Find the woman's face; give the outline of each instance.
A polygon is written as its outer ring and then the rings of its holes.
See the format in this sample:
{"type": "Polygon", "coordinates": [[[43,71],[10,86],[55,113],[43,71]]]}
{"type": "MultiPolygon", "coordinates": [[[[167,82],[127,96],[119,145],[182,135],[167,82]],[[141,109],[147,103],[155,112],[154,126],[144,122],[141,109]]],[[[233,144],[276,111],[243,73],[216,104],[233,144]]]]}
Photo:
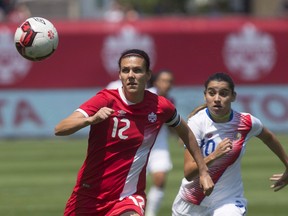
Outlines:
{"type": "Polygon", "coordinates": [[[128,100],[132,102],[138,102],[143,98],[143,94],[146,87],[147,81],[150,79],[151,75],[150,71],[147,71],[145,65],[145,61],[143,58],[135,56],[128,56],[130,57],[126,57],[121,60],[121,66],[120,70],[119,75],[120,80],[122,81],[124,93],[128,100]]]}
{"type": "Polygon", "coordinates": [[[210,81],[208,85],[206,91],[205,89],[204,95],[209,112],[213,115],[218,117],[222,117],[229,113],[231,109],[231,103],[235,100],[236,96],[229,87],[228,83],[224,81],[210,81]]]}
{"type": "Polygon", "coordinates": [[[172,87],[173,83],[173,77],[171,73],[167,72],[162,72],[157,79],[154,84],[157,89],[157,94],[165,97],[169,94],[168,93],[172,87]]]}

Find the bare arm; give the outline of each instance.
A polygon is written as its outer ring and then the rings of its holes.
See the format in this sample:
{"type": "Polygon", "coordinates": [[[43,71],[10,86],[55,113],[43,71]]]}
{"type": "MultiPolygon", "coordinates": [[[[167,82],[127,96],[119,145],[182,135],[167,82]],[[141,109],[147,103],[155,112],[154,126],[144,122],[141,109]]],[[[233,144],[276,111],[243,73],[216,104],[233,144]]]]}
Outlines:
{"type": "MultiPolygon", "coordinates": [[[[231,151],[232,147],[232,143],[230,139],[226,138],[222,140],[216,148],[215,151],[210,154],[206,157],[204,159],[205,162],[207,166],[208,166],[213,163],[213,162],[227,153],[231,151]]],[[[184,156],[184,172],[185,178],[189,181],[190,181],[197,176],[198,176],[198,167],[195,161],[192,157],[190,153],[186,150],[185,149],[184,156]]]]}
{"type": "Polygon", "coordinates": [[[262,140],[264,144],[266,144],[273,153],[281,160],[284,165],[286,169],[284,173],[271,187],[274,188],[274,191],[277,191],[281,189],[287,185],[288,183],[288,157],[279,141],[273,133],[266,128],[264,127],[262,131],[257,137],[262,140]]]}
{"type": "Polygon", "coordinates": [[[185,121],[181,120],[181,122],[179,126],[175,128],[176,131],[178,135],[186,145],[187,149],[192,156],[195,160],[198,167],[199,174],[201,187],[203,188],[204,194],[208,196],[212,193],[214,186],[214,184],[211,178],[208,173],[208,168],[204,160],[199,147],[197,143],[196,139],[193,133],[186,123],[185,121]]]}
{"type": "Polygon", "coordinates": [[[54,131],[56,136],[63,136],[72,134],[85,127],[92,124],[96,124],[103,121],[109,117],[114,111],[111,109],[106,107],[102,107],[95,115],[89,117],[85,117],[82,113],[77,111],[72,113],[71,115],[59,122],[56,126],[54,131]]]}

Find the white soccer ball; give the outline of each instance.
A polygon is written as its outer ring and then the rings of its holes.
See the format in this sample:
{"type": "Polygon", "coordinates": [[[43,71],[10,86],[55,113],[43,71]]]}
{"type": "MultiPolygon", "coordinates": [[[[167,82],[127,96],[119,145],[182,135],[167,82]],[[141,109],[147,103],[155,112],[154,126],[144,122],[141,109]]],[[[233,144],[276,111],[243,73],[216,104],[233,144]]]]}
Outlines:
{"type": "Polygon", "coordinates": [[[31,17],[24,21],[16,30],[14,38],[14,41],[18,52],[25,58],[32,61],[38,61],[43,60],[52,55],[56,49],[58,45],[59,40],[57,31],[53,24],[45,18],[37,17],[31,17]]]}

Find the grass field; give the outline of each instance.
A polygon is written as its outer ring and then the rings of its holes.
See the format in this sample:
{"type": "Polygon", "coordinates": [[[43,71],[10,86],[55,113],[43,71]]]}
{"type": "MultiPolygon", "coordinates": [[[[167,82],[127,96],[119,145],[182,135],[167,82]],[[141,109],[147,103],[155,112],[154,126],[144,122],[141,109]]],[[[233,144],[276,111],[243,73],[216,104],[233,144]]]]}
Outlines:
{"type": "MultiPolygon", "coordinates": [[[[67,199],[71,192],[75,182],[77,172],[83,162],[86,152],[86,139],[57,138],[53,139],[28,139],[0,140],[0,216],[59,216],[63,215],[63,209],[67,199]]],[[[284,167],[274,155],[261,143],[256,138],[249,142],[246,154],[243,161],[243,178],[245,189],[245,194],[249,202],[248,211],[248,215],[253,216],[286,216],[288,211],[288,187],[276,193],[271,190],[269,178],[271,174],[283,171],[284,167]]],[[[183,173],[183,160],[182,149],[177,143],[175,139],[171,138],[170,146],[174,167],[169,176],[165,197],[159,216],[167,216],[171,215],[171,205],[178,190],[183,173]]],[[[288,136],[278,135],[279,138],[288,152],[288,136]]],[[[148,185],[150,180],[148,177],[148,185]]]]}

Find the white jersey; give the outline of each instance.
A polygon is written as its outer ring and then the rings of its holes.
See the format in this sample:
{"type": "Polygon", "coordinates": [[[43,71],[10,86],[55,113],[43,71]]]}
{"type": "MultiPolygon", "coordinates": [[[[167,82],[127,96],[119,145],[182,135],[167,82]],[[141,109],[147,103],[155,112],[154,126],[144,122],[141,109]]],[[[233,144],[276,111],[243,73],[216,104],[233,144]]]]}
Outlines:
{"type": "Polygon", "coordinates": [[[207,206],[207,207],[228,199],[236,199],[245,200],[243,193],[243,187],[241,173],[241,159],[245,151],[247,142],[251,137],[256,136],[262,131],[263,126],[260,120],[248,113],[241,113],[234,111],[232,111],[229,122],[223,123],[217,123],[213,122],[207,108],[200,111],[188,120],[188,124],[194,133],[200,148],[204,157],[208,156],[212,152],[216,149],[217,145],[226,137],[233,140],[233,146],[231,151],[227,154],[213,162],[209,167],[209,173],[215,184],[213,192],[210,196],[204,196],[202,188],[199,187],[199,177],[190,182],[183,178],[179,193],[181,198],[196,205],[207,206]]]}

